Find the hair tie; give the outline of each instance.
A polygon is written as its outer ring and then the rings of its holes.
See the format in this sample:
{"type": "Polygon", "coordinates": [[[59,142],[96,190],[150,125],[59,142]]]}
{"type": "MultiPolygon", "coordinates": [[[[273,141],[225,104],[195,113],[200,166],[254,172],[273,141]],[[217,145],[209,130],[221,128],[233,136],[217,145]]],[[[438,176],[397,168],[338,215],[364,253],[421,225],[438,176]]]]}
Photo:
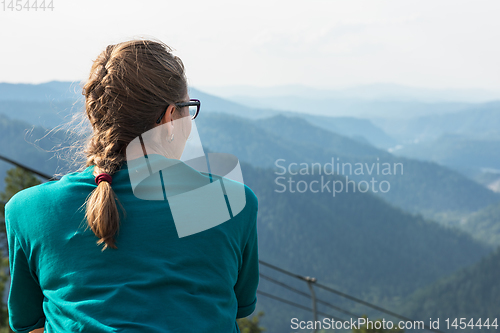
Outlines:
{"type": "Polygon", "coordinates": [[[110,185],[112,182],[112,178],[109,174],[105,173],[101,173],[95,177],[95,181],[98,186],[101,181],[107,181],[110,185]]]}

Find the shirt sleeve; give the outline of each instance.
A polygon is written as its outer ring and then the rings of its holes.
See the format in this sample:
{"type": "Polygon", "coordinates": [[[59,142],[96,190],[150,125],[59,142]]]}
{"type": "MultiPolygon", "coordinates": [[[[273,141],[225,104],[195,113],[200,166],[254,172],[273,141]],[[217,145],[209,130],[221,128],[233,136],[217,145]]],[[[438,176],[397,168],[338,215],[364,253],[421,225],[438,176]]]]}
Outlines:
{"type": "Polygon", "coordinates": [[[7,204],[5,212],[5,219],[9,253],[9,262],[11,281],[8,301],[9,323],[13,331],[22,333],[31,331],[35,329],[44,327],[45,321],[45,316],[43,310],[43,304],[44,296],[39,285],[36,273],[31,270],[24,250],[15,232],[11,227],[9,209],[7,204]]]}
{"type": "Polygon", "coordinates": [[[242,265],[238,274],[238,278],[234,288],[238,302],[238,309],[236,318],[241,318],[249,316],[255,309],[257,301],[256,293],[259,281],[259,269],[258,246],[257,221],[257,208],[252,215],[251,226],[248,239],[245,245],[242,255],[242,265]]]}

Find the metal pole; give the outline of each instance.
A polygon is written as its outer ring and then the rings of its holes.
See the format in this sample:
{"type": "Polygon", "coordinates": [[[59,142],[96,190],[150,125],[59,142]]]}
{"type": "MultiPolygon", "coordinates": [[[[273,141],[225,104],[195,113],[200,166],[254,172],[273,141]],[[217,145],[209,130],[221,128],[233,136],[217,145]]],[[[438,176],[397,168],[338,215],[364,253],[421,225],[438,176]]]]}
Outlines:
{"type": "Polygon", "coordinates": [[[317,332],[316,325],[317,320],[317,316],[316,299],[313,287],[313,283],[317,282],[316,281],[316,278],[310,277],[305,277],[305,281],[306,280],[311,293],[312,305],[313,316],[313,320],[314,324],[312,333],[316,333],[317,332]]]}

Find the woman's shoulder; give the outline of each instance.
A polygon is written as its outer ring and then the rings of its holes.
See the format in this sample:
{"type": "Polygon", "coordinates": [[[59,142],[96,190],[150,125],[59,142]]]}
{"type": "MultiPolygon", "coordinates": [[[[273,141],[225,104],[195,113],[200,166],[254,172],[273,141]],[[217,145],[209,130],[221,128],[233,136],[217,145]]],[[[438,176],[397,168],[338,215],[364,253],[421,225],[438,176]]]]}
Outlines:
{"type": "Polygon", "coordinates": [[[85,172],[74,172],[64,175],[61,179],[48,181],[44,183],[29,187],[22,190],[13,195],[7,202],[5,206],[5,215],[10,214],[10,216],[20,216],[34,214],[41,214],[49,207],[54,204],[63,205],[64,197],[69,188],[76,182],[84,180],[82,177],[87,177],[84,173],[88,171],[87,169],[85,172]]]}
{"type": "Polygon", "coordinates": [[[55,185],[57,184],[58,180],[54,180],[26,188],[18,192],[11,197],[7,202],[5,208],[6,212],[18,208],[25,209],[34,204],[36,201],[47,197],[52,190],[55,189],[55,185]]]}
{"type": "Polygon", "coordinates": [[[52,189],[58,181],[50,181],[21,190],[11,197],[7,202],[5,206],[5,223],[7,234],[9,234],[13,231],[19,235],[23,234],[34,224],[33,220],[48,210],[45,203],[53,198],[52,189]]]}
{"type": "Polygon", "coordinates": [[[244,205],[246,210],[251,211],[258,209],[258,199],[256,195],[252,189],[248,185],[236,180],[225,177],[215,176],[223,179],[223,181],[225,194],[229,197],[229,201],[231,202],[231,196],[234,202],[239,197],[238,193],[244,193],[244,205]]]}
{"type": "Polygon", "coordinates": [[[246,199],[247,205],[248,205],[255,210],[258,210],[258,199],[256,195],[253,191],[249,186],[245,184],[244,186],[245,188],[246,199]]]}

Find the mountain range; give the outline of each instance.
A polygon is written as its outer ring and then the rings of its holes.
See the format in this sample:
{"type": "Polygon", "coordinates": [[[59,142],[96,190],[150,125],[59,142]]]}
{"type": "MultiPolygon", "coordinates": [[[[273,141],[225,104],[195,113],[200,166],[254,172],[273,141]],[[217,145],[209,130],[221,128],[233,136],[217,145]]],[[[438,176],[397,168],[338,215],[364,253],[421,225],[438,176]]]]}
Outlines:
{"type": "MultiPolygon", "coordinates": [[[[476,119],[475,126],[458,126],[460,118],[453,112],[427,118],[432,124],[427,124],[416,116],[407,122],[407,131],[390,126],[399,123],[392,118],[367,119],[313,115],[306,113],[251,108],[191,88],[190,97],[202,99],[202,108],[196,126],[206,151],[231,153],[239,158],[245,183],[253,189],[259,199],[259,213],[258,226],[260,259],[297,274],[316,277],[321,283],[413,318],[425,318],[429,316],[492,316],[498,313],[497,292],[500,275],[498,268],[498,251],[492,252],[499,244],[500,196],[446,162],[445,152],[459,154],[460,146],[448,150],[435,145],[424,146],[418,158],[388,151],[387,147],[403,143],[401,134],[410,138],[425,133],[425,126],[439,129],[445,116],[457,120],[454,127],[461,130],[453,140],[476,140],[477,146],[464,152],[479,154],[480,140],[490,140],[491,146],[484,146],[485,151],[494,149],[494,112],[487,111],[488,117],[476,119]],[[356,191],[299,191],[298,184],[314,184],[339,182],[346,184],[348,179],[355,181],[356,191]],[[362,164],[364,175],[348,173],[328,174],[323,167],[333,160],[354,166],[362,164]],[[388,192],[362,191],[360,185],[371,180],[390,183],[388,192]],[[383,169],[383,163],[402,166],[403,172],[392,174],[374,174],[378,164],[383,169]],[[294,192],[285,180],[294,180],[294,192]],[[437,156],[444,159],[435,162],[428,156],[437,156]],[[479,138],[488,131],[493,134],[479,138]],[[284,183],[288,190],[282,191],[284,183]]],[[[46,132],[51,128],[65,123],[73,112],[84,111],[80,93],[70,82],[53,82],[40,85],[18,85],[0,84],[0,154],[49,174],[69,171],[68,161],[58,160],[54,153],[54,145],[71,145],[70,131],[46,132]]],[[[289,332],[291,316],[312,320],[310,312],[296,309],[258,294],[257,312],[262,309],[266,314],[260,322],[271,332],[289,332]]],[[[311,302],[262,278],[258,289],[309,306],[311,302]]],[[[351,302],[317,291],[319,297],[358,314],[381,315],[351,302]]],[[[308,293],[304,282],[287,278],[262,266],[262,272],[308,293]]],[[[10,165],[0,161],[0,192],[3,188],[3,178],[10,165]]],[[[499,167],[492,154],[490,168],[499,167]]],[[[321,306],[320,310],[342,316],[334,311],[321,306]]]]}

